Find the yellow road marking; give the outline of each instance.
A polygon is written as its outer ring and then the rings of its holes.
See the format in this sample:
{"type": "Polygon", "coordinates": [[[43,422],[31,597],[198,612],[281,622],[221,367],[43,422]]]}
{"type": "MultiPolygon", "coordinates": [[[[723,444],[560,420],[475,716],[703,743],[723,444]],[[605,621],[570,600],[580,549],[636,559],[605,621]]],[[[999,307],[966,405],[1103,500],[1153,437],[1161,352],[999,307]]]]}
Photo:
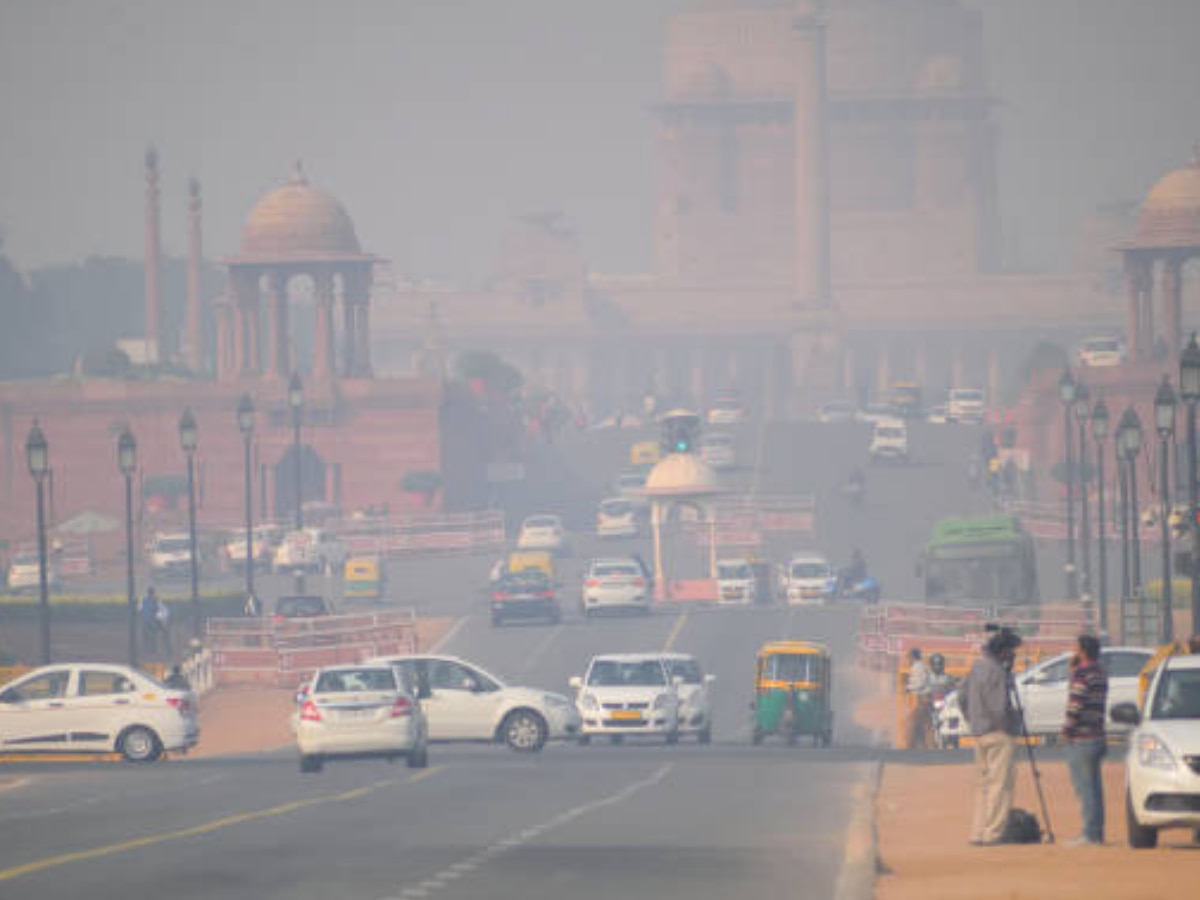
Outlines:
{"type": "Polygon", "coordinates": [[[682,631],[686,623],[689,614],[685,612],[679,615],[668,634],[663,646],[661,652],[665,653],[671,651],[677,638],[682,631]]]}
{"type": "Polygon", "coordinates": [[[362,798],[382,788],[404,783],[414,783],[430,777],[440,771],[439,766],[423,770],[407,779],[388,779],[336,794],[298,800],[272,807],[239,813],[187,828],[134,839],[115,844],[48,857],[6,869],[0,871],[0,883],[72,863],[106,857],[167,842],[209,834],[230,826],[261,819],[279,817],[307,807],[344,802],[362,798]]]}

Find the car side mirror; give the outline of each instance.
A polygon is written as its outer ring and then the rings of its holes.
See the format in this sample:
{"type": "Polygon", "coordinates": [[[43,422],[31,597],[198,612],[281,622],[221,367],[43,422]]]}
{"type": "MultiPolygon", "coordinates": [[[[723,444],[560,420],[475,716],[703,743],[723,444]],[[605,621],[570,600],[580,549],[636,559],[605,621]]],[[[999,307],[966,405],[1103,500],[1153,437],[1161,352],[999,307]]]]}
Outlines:
{"type": "Polygon", "coordinates": [[[568,682],[569,687],[577,691],[582,689],[582,678],[578,676],[570,678],[568,682]]]}
{"type": "Polygon", "coordinates": [[[1113,706],[1110,712],[1110,718],[1115,723],[1135,726],[1140,723],[1140,714],[1135,703],[1123,702],[1113,706]]]}

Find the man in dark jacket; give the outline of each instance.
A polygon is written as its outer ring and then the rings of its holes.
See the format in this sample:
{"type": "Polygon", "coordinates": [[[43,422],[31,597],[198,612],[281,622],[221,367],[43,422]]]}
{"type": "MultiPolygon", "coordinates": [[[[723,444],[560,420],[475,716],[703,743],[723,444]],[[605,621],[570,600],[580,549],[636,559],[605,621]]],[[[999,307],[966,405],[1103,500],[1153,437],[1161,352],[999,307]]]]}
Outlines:
{"type": "Polygon", "coordinates": [[[1075,792],[1081,804],[1084,832],[1071,843],[1078,845],[1103,844],[1105,814],[1101,766],[1106,750],[1105,721],[1109,678],[1099,662],[1100,648],[1097,637],[1085,634],[1078,637],[1077,651],[1072,659],[1068,699],[1062,737],[1067,744],[1069,769],[1075,792]]]}
{"type": "Polygon", "coordinates": [[[959,692],[962,711],[975,738],[975,759],[978,778],[971,843],[978,845],[1001,844],[1012,805],[1015,776],[1015,738],[1019,725],[1012,705],[1009,684],[1009,672],[1021,637],[1003,628],[992,635],[984,647],[981,658],[974,663],[959,692]]]}

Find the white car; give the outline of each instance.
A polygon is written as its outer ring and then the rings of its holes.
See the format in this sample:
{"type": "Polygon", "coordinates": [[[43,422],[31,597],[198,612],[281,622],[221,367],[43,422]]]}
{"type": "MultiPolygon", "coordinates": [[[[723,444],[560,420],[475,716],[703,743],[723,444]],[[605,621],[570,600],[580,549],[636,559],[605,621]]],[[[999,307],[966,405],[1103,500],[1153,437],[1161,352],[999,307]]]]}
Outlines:
{"type": "Polygon", "coordinates": [[[732,469],[737,465],[735,440],[733,435],[725,432],[713,432],[708,434],[702,439],[700,454],[702,460],[715,470],[727,470],[732,469]]]}
{"type": "MultiPolygon", "coordinates": [[[[10,564],[7,575],[7,587],[11,593],[35,593],[40,591],[40,572],[39,557],[35,554],[20,554],[14,558],[10,564]]],[[[48,590],[55,591],[61,589],[61,579],[58,568],[53,559],[47,557],[47,578],[48,590]]]]}
{"type": "Polygon", "coordinates": [[[676,685],[680,703],[678,715],[680,735],[694,734],[701,745],[711,743],[713,720],[710,687],[715,682],[715,675],[703,673],[697,660],[688,654],[667,653],[662,656],[672,683],[676,685]],[[681,684],[676,679],[683,679],[681,684]]]}
{"type": "Polygon", "coordinates": [[[890,420],[896,418],[895,412],[891,406],[883,403],[869,403],[855,414],[855,420],[862,423],[873,424],[886,420],[890,420]]]}
{"type": "Polygon", "coordinates": [[[596,525],[596,536],[603,538],[635,538],[641,535],[641,513],[639,505],[625,498],[612,498],[601,501],[597,510],[596,525]]]}
{"type": "Polygon", "coordinates": [[[1083,340],[1078,348],[1078,359],[1079,365],[1087,367],[1107,367],[1123,365],[1126,359],[1126,353],[1124,345],[1117,337],[1091,337],[1083,340]]]}
{"type": "Polygon", "coordinates": [[[949,422],[971,424],[983,424],[986,419],[986,396],[984,390],[977,388],[953,388],[948,391],[947,398],[947,418],[949,422]]]}
{"type": "Polygon", "coordinates": [[[547,550],[557,553],[565,553],[567,549],[566,533],[561,518],[556,515],[543,514],[531,516],[525,519],[520,530],[517,543],[518,548],[522,550],[547,550]]]}
{"type": "Polygon", "coordinates": [[[534,688],[510,685],[475,664],[450,656],[417,655],[376,660],[400,669],[409,683],[416,685],[427,720],[429,740],[433,742],[502,742],[517,752],[537,752],[549,740],[573,739],[580,732],[581,720],[571,701],[563,695],[534,688]]]}
{"type": "Polygon", "coordinates": [[[199,736],[196,699],[191,691],[171,689],[142,672],[126,666],[98,663],[74,663],[39,667],[0,688],[0,752],[20,752],[119,753],[130,762],[151,762],[166,752],[185,752],[195,745],[199,736]]]}
{"type": "Polygon", "coordinates": [[[718,559],[716,564],[717,576],[717,598],[720,605],[744,605],[753,603],[758,591],[757,579],[750,561],[744,558],[718,559]]]}
{"type": "Polygon", "coordinates": [[[907,426],[904,420],[898,418],[882,419],[874,423],[868,452],[872,461],[907,461],[909,452],[908,447],[907,426]]]}
{"type": "Polygon", "coordinates": [[[648,502],[641,492],[645,487],[648,472],[644,470],[627,470],[620,473],[614,481],[613,488],[616,494],[620,497],[627,499],[636,504],[648,506],[648,502]]]}
{"type": "Polygon", "coordinates": [[[1139,715],[1136,705],[1125,703],[1112,708],[1111,716],[1114,721],[1135,727],[1130,736],[1126,764],[1126,811],[1128,844],[1134,848],[1153,848],[1157,843],[1159,830],[1169,828],[1189,828],[1200,839],[1200,655],[1168,657],[1155,673],[1146,696],[1144,714],[1139,715]]]}
{"type": "Polygon", "coordinates": [[[823,424],[837,424],[851,422],[854,418],[854,411],[852,405],[846,400],[833,400],[824,404],[818,409],[817,416],[818,421],[823,424]]]}
{"type": "Polygon", "coordinates": [[[837,576],[832,564],[824,557],[816,554],[807,554],[794,556],[788,563],[783,576],[783,592],[787,603],[793,605],[813,603],[823,603],[833,599],[836,592],[837,576]]]}
{"type": "Polygon", "coordinates": [[[395,668],[386,664],[336,665],[320,669],[302,690],[293,720],[301,772],[318,773],[328,759],[376,757],[390,759],[405,758],[410,768],[424,768],[428,763],[425,716],[414,691],[395,668]]]}
{"type": "MultiPolygon", "coordinates": [[[[1015,676],[1015,682],[1025,717],[1026,727],[1030,734],[1053,740],[1057,738],[1062,728],[1066,709],[1070,676],[1069,663],[1072,652],[1057,655],[1015,676]]],[[[1137,702],[1139,674],[1151,657],[1153,651],[1145,648],[1117,646],[1102,648],[1100,661],[1108,676],[1108,710],[1120,703],[1137,702]]]]}
{"type": "Polygon", "coordinates": [[[613,654],[593,657],[584,676],[570,679],[570,686],[577,691],[576,706],[582,718],[581,743],[586,744],[595,736],[608,736],[617,744],[628,734],[661,737],[670,745],[678,742],[680,730],[680,700],[679,687],[684,682],[680,676],[672,680],[662,654],[613,654]]]}
{"type": "Polygon", "coordinates": [[[308,527],[303,529],[290,531],[285,535],[274,554],[273,566],[275,573],[294,572],[308,572],[315,573],[340,571],[348,554],[346,545],[332,532],[326,529],[308,527]]]}
{"type": "Polygon", "coordinates": [[[591,560],[584,574],[581,595],[581,608],[585,618],[590,618],[597,612],[611,610],[630,610],[644,614],[650,611],[652,598],[645,573],[638,561],[631,558],[604,558],[591,560]]]}
{"type": "Polygon", "coordinates": [[[188,533],[175,533],[165,534],[159,533],[153,538],[149,552],[149,565],[152,576],[163,579],[189,577],[191,568],[191,539],[188,533]]]}
{"type": "Polygon", "coordinates": [[[730,395],[728,396],[718,396],[714,401],[707,414],[707,422],[711,425],[739,425],[745,420],[745,409],[740,400],[736,396],[730,395]]]}

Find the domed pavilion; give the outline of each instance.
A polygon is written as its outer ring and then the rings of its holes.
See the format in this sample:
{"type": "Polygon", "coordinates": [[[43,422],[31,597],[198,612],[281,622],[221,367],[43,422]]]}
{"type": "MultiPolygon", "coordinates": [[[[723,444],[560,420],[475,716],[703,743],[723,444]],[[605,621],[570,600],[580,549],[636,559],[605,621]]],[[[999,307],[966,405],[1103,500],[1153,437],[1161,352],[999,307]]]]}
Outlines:
{"type": "Polygon", "coordinates": [[[1142,205],[1137,226],[1131,239],[1118,247],[1123,255],[1128,291],[1128,331],[1129,353],[1131,361],[1148,360],[1164,353],[1173,357],[1181,352],[1182,269],[1189,259],[1200,257],[1200,150],[1199,146],[1188,164],[1162,177],[1152,188],[1142,205]],[[1157,337],[1155,317],[1156,281],[1158,294],[1161,298],[1161,327],[1157,337]]]}
{"type": "Polygon", "coordinates": [[[239,253],[224,260],[230,272],[231,296],[217,308],[217,377],[223,381],[258,375],[283,379],[300,366],[289,344],[289,285],[298,276],[312,280],[316,319],[311,375],[316,382],[329,381],[336,374],[349,379],[370,377],[369,304],[373,267],[379,258],[362,252],[351,217],[332,195],[310,184],[298,162],[290,180],[258,200],[243,225],[239,253]],[[335,373],[337,332],[334,310],[341,305],[340,337],[342,349],[340,370],[335,373]],[[266,324],[265,361],[260,330],[266,324]]]}

